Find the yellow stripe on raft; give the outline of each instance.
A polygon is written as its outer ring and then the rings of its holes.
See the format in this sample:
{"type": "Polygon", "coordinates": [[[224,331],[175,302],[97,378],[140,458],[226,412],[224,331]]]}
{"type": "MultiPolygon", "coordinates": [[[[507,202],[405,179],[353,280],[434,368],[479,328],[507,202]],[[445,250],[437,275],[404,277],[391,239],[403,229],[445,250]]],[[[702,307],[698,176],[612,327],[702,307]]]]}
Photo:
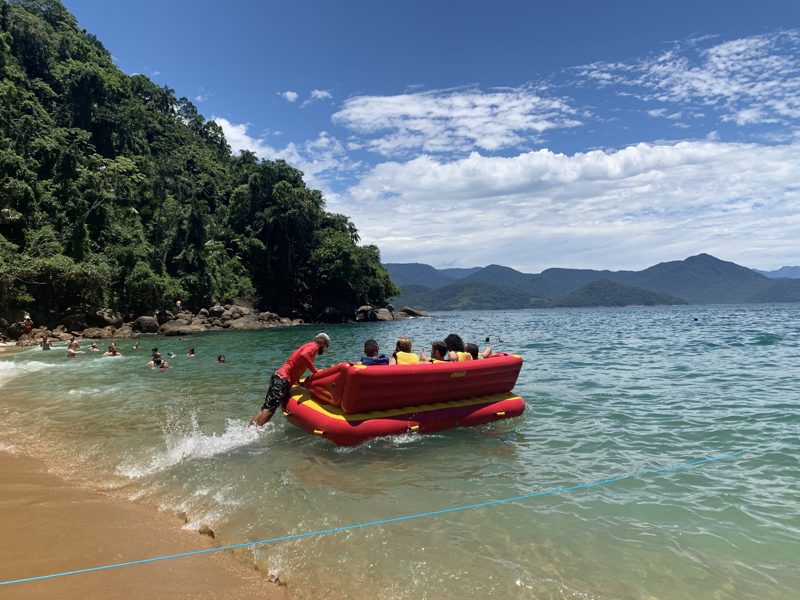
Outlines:
{"type": "Polygon", "coordinates": [[[301,392],[292,396],[299,404],[312,409],[331,418],[344,421],[361,421],[374,418],[386,418],[413,413],[427,412],[449,408],[454,408],[478,404],[485,404],[512,399],[519,399],[516,395],[505,393],[442,402],[363,413],[347,414],[343,413],[339,407],[318,403],[310,397],[306,389],[301,392]]]}

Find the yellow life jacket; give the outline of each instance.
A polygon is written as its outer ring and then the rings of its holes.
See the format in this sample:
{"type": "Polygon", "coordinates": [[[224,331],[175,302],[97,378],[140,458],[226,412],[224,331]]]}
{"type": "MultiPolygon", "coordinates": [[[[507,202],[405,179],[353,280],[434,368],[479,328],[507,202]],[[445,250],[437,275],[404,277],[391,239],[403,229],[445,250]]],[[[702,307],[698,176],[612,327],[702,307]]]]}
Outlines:
{"type": "Polygon", "coordinates": [[[457,357],[458,362],[470,361],[473,360],[472,355],[467,352],[456,352],[458,359],[457,357]]]}
{"type": "Polygon", "coordinates": [[[417,354],[406,352],[400,351],[396,351],[396,360],[398,365],[411,364],[419,364],[419,357],[417,354]]]}

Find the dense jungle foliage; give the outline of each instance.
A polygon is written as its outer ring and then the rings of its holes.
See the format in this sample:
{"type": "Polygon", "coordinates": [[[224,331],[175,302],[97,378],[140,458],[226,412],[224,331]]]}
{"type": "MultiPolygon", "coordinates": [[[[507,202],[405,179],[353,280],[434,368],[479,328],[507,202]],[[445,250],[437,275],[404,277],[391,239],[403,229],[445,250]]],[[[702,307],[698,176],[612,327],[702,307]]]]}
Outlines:
{"type": "Polygon", "coordinates": [[[248,152],[233,155],[218,124],[201,116],[190,101],[140,75],[127,76],[114,65],[110,54],[96,37],[77,27],[76,19],[56,0],[0,0],[0,309],[24,307],[62,313],[78,305],[114,307],[132,314],[172,305],[177,298],[197,307],[249,297],[264,309],[315,319],[329,306],[349,317],[360,303],[382,304],[398,291],[381,264],[377,246],[358,246],[358,231],[345,215],[327,213],[321,192],[306,187],[301,172],[282,161],[265,161],[248,152]]]}

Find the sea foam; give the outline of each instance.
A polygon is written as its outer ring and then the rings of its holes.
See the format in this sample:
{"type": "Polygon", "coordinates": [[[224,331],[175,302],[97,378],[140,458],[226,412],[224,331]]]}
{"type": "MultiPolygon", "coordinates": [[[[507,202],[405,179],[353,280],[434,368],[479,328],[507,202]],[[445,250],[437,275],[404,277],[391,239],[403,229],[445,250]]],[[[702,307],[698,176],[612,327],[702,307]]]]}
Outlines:
{"type": "Polygon", "coordinates": [[[119,474],[132,479],[136,479],[166,470],[186,460],[213,457],[250,444],[258,439],[265,430],[250,426],[244,421],[229,418],[226,422],[226,430],[220,434],[204,434],[198,425],[196,415],[191,416],[189,430],[180,432],[165,431],[164,441],[165,449],[154,453],[152,457],[141,463],[123,464],[116,470],[119,474]]]}

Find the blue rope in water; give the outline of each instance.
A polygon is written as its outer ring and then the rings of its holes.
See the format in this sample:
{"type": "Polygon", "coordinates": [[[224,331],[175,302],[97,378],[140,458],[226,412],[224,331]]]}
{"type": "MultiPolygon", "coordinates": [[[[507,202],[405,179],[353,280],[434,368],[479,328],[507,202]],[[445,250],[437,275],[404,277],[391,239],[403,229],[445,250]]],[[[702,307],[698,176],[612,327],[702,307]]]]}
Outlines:
{"type": "Polygon", "coordinates": [[[654,470],[647,470],[582,484],[567,486],[511,497],[415,514],[303,533],[290,535],[268,539],[182,553],[137,560],[126,562],[38,576],[0,582],[0,586],[36,581],[144,564],[173,559],[235,549],[253,547],[267,544],[316,536],[417,519],[524,500],[538,497],[608,485],[628,478],[662,474],[713,462],[731,459],[744,454],[745,450],[712,456],[654,470]]]}

